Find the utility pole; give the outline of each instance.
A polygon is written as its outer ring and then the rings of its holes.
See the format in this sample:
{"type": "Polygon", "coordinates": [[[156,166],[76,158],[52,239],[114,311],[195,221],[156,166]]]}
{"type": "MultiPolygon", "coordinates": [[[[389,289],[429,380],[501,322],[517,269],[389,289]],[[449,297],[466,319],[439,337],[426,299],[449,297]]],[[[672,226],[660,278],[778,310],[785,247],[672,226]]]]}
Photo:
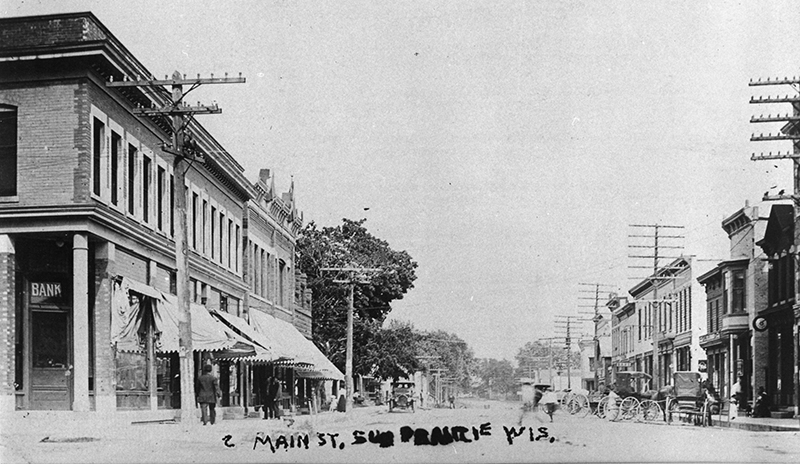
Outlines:
{"type": "Polygon", "coordinates": [[[579,304],[579,308],[592,308],[593,310],[591,314],[579,310],[579,314],[586,315],[591,315],[594,326],[593,344],[594,358],[593,366],[594,374],[594,385],[597,390],[599,383],[599,372],[602,368],[604,374],[603,378],[605,382],[605,365],[601,351],[600,345],[600,341],[598,333],[598,326],[603,317],[600,313],[600,308],[606,305],[600,305],[600,292],[602,287],[604,291],[608,291],[614,287],[608,284],[594,283],[579,283],[580,286],[589,287],[594,287],[594,290],[580,290],[580,293],[587,294],[593,293],[594,297],[579,297],[579,300],[593,300],[593,305],[579,304]]]}
{"type": "Polygon", "coordinates": [[[779,132],[774,135],[770,134],[751,135],[751,141],[790,141],[792,145],[792,151],[756,155],[754,152],[750,158],[755,161],[764,160],[774,161],[788,159],[792,160],[793,170],[793,194],[785,194],[783,189],[776,195],[771,195],[768,190],[764,195],[763,201],[791,200],[793,205],[794,221],[793,253],[794,259],[794,289],[795,297],[793,309],[794,315],[793,333],[794,339],[794,379],[795,416],[800,418],[800,266],[797,249],[800,245],[800,181],[800,77],[785,77],[765,80],[750,81],[749,86],[788,86],[794,91],[793,95],[758,97],[751,97],[750,104],[790,103],[792,107],[791,113],[752,117],[750,123],[770,123],[777,122],[784,123],[779,132]]]}
{"type": "Polygon", "coordinates": [[[369,282],[365,273],[372,272],[377,272],[381,269],[371,268],[349,267],[343,267],[339,268],[320,268],[320,271],[327,272],[347,273],[347,278],[343,279],[333,279],[334,283],[348,285],[348,302],[347,325],[346,356],[346,371],[345,375],[346,387],[346,412],[351,413],[353,406],[353,336],[354,312],[354,291],[356,283],[364,284],[369,282]]]}
{"type": "Polygon", "coordinates": [[[629,227],[638,228],[647,228],[653,230],[653,235],[629,234],[629,238],[653,238],[653,245],[629,245],[629,248],[644,248],[652,250],[653,255],[629,255],[629,258],[644,259],[653,259],[652,267],[634,265],[629,268],[645,268],[652,269],[652,274],[645,279],[650,280],[653,290],[652,301],[647,301],[654,306],[652,327],[653,347],[652,361],[653,375],[653,388],[657,389],[661,388],[661,372],[659,348],[661,331],[661,304],[664,302],[658,299],[658,289],[662,280],[668,280],[675,277],[665,275],[664,272],[672,270],[667,266],[660,266],[660,259],[677,259],[681,256],[664,256],[660,254],[660,249],[683,249],[681,245],[664,245],[659,242],[660,239],[683,239],[684,235],[664,235],[659,233],[661,229],[675,230],[684,228],[684,226],[656,224],[630,224],[629,227]]]}
{"type": "Polygon", "coordinates": [[[555,328],[558,334],[563,336],[565,343],[564,349],[566,356],[566,360],[568,383],[568,388],[571,388],[571,361],[572,329],[572,321],[586,321],[588,320],[577,316],[556,315],[555,328]]]}
{"type": "Polygon", "coordinates": [[[185,176],[189,166],[188,160],[202,160],[202,153],[195,142],[186,143],[185,134],[189,122],[195,114],[219,114],[222,110],[217,106],[189,105],[184,102],[185,95],[203,84],[217,84],[244,83],[245,79],[240,75],[236,78],[214,78],[212,73],[211,78],[188,78],[175,70],[171,80],[166,75],[164,80],[152,79],[141,79],[137,75],[135,80],[111,81],[106,83],[106,87],[150,87],[161,88],[171,86],[170,100],[164,107],[134,108],[134,114],[155,118],[170,117],[172,140],[171,148],[163,144],[162,150],[174,156],[174,182],[172,186],[175,198],[174,211],[176,222],[174,226],[175,235],[176,287],[178,306],[180,383],[181,387],[181,422],[186,425],[194,420],[195,393],[194,388],[194,360],[193,356],[189,286],[189,257],[186,210],[187,194],[185,187],[185,176]],[[191,86],[187,92],[183,92],[183,85],[191,86]]]}

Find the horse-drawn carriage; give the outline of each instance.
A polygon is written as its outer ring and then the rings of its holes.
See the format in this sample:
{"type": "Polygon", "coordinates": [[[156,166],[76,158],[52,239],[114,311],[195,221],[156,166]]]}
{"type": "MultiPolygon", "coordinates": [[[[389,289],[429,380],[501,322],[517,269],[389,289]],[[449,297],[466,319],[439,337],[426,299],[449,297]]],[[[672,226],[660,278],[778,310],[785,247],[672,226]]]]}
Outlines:
{"type": "Polygon", "coordinates": [[[659,403],[663,402],[666,408],[668,399],[660,397],[658,393],[649,388],[652,376],[644,372],[632,371],[616,373],[616,387],[606,396],[598,401],[596,413],[599,417],[614,421],[619,420],[643,420],[650,421],[657,420],[663,416],[663,408],[659,403]]]}
{"type": "Polygon", "coordinates": [[[676,419],[681,420],[703,426],[710,425],[711,414],[715,401],[711,396],[703,383],[699,372],[687,371],[681,371],[673,373],[674,396],[670,401],[667,410],[667,421],[671,422],[676,419]]]}

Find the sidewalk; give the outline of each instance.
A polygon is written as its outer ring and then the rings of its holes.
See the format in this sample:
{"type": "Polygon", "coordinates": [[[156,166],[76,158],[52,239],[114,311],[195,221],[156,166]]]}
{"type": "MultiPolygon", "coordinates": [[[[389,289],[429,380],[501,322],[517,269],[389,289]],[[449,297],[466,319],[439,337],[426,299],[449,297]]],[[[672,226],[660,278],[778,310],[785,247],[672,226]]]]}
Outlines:
{"type": "Polygon", "coordinates": [[[731,421],[725,416],[714,415],[712,418],[712,424],[713,426],[734,428],[753,431],[792,431],[796,432],[800,431],[800,420],[797,418],[775,419],[777,418],[755,418],[742,415],[731,421]]]}

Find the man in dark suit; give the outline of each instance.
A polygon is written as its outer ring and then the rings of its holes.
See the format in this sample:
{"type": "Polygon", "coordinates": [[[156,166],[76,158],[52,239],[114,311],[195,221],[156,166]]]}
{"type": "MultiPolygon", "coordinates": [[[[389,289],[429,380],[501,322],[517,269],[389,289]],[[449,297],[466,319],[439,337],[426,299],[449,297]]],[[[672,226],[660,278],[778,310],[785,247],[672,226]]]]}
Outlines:
{"type": "Polygon", "coordinates": [[[271,403],[271,418],[280,419],[280,411],[279,407],[281,399],[281,382],[277,378],[273,378],[271,384],[269,388],[269,396],[271,403]]]}
{"type": "Polygon", "coordinates": [[[273,418],[274,397],[273,394],[273,377],[271,376],[267,378],[266,387],[264,388],[265,398],[264,411],[264,415],[263,419],[269,419],[273,418]]]}
{"type": "Polygon", "coordinates": [[[203,374],[197,378],[195,388],[197,401],[200,405],[201,411],[201,419],[204,426],[209,422],[213,425],[215,422],[216,414],[215,409],[217,398],[222,396],[219,387],[218,379],[211,373],[212,369],[212,365],[203,365],[203,374]]]}

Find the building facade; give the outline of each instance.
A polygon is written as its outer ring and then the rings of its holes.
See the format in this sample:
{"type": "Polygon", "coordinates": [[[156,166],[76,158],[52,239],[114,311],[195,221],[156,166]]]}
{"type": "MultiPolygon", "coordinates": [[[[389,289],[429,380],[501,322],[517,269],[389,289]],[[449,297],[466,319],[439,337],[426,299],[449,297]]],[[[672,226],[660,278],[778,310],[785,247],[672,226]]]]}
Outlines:
{"type": "Polygon", "coordinates": [[[765,335],[751,329],[758,308],[765,307],[767,291],[767,274],[765,270],[765,257],[761,249],[755,245],[757,238],[763,236],[766,220],[760,217],[758,207],[750,207],[747,202],[744,207],[724,220],[720,224],[730,240],[730,258],[699,277],[698,282],[706,288],[706,334],[700,338],[701,347],[706,351],[708,379],[723,398],[728,397],[733,385],[739,378],[743,394],[752,401],[755,385],[764,385],[764,372],[762,368],[767,362],[767,339],[765,335]]]}
{"type": "Polygon", "coordinates": [[[692,277],[694,272],[692,258],[687,257],[676,259],[668,265],[660,268],[654,277],[643,280],[629,290],[632,300],[620,305],[612,314],[613,354],[612,361],[615,372],[626,370],[644,372],[655,377],[654,351],[659,357],[659,385],[651,384],[650,388],[659,388],[671,382],[672,374],[677,371],[699,370],[705,362],[705,356],[699,345],[700,335],[704,333],[703,313],[696,308],[701,307],[702,290],[692,277]],[[654,347],[654,339],[658,339],[658,348],[654,347]]]}
{"type": "MultiPolygon", "coordinates": [[[[796,398],[795,383],[799,368],[795,338],[799,332],[795,317],[796,249],[794,242],[795,225],[792,205],[777,204],[772,206],[764,235],[756,244],[764,251],[767,261],[767,296],[765,304],[759,308],[753,324],[754,329],[766,336],[766,357],[768,362],[758,366],[759,380],[763,379],[763,383],[757,383],[756,388],[764,387],[770,399],[770,407],[779,414],[784,410],[789,417],[795,413],[796,398]]],[[[756,352],[757,358],[764,353],[756,352]]]]}
{"type": "MultiPolygon", "coordinates": [[[[179,407],[178,356],[170,320],[176,290],[174,157],[160,148],[171,142],[171,124],[161,116],[138,116],[134,108],[169,105],[169,93],[165,88],[107,87],[105,82],[153,75],[90,13],[1,19],[3,38],[0,48],[0,142],[3,173],[0,177],[0,305],[2,312],[2,409],[58,409],[80,411],[157,410],[179,407]]],[[[293,188],[286,194],[265,196],[263,177],[253,185],[245,177],[241,165],[194,119],[186,128],[205,156],[204,163],[192,163],[186,174],[187,220],[193,336],[207,337],[193,344],[195,369],[212,362],[221,378],[223,406],[240,407],[252,404],[254,379],[244,356],[264,347],[212,314],[222,313],[248,321],[254,312],[295,325],[310,339],[310,297],[294,270],[294,240],[303,222],[295,209],[293,188]]],[[[286,391],[295,393],[298,383],[288,377],[286,391]]],[[[262,352],[261,361],[271,366],[273,361],[262,352]]],[[[283,366],[292,366],[288,355],[283,366]]]]}

